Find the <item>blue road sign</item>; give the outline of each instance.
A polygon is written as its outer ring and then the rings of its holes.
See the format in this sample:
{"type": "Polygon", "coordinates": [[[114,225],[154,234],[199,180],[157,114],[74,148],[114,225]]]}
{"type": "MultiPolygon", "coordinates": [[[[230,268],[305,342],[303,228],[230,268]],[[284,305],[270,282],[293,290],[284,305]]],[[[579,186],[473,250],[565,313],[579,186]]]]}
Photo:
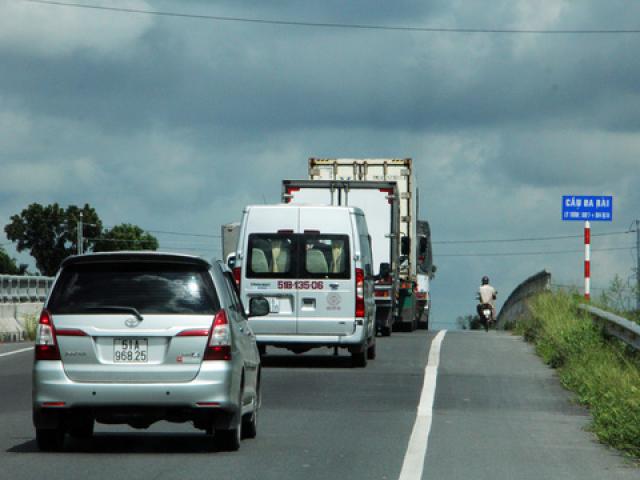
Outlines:
{"type": "Polygon", "coordinates": [[[592,196],[570,195],[566,195],[562,197],[562,221],[612,221],[613,196],[592,196]]]}

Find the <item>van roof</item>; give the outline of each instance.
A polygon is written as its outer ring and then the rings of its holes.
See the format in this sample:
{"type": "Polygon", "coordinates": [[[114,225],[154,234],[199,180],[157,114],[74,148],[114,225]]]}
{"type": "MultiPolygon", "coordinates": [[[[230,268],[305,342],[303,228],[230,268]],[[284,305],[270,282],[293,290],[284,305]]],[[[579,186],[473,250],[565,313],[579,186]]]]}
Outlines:
{"type": "Polygon", "coordinates": [[[347,211],[361,215],[365,214],[359,207],[353,206],[335,206],[323,204],[293,204],[293,205],[281,203],[282,204],[265,204],[249,205],[245,207],[245,211],[254,210],[259,210],[288,209],[311,208],[319,208],[336,211],[347,211]]]}

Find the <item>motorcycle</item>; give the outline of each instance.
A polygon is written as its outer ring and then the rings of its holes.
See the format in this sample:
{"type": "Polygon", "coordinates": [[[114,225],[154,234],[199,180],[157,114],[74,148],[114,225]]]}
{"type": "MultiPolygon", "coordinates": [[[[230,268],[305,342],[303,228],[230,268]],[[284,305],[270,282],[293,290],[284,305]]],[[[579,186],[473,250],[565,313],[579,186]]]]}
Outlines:
{"type": "Polygon", "coordinates": [[[479,303],[477,306],[477,312],[481,322],[484,326],[485,329],[488,333],[489,328],[495,326],[495,321],[493,318],[493,310],[491,305],[487,303],[479,303]]]}

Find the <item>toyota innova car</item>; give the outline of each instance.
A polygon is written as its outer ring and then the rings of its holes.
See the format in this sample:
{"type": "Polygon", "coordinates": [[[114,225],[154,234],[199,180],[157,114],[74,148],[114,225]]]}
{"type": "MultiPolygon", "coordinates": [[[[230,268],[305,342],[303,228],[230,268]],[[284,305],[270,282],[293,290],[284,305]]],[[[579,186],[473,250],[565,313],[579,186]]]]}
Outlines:
{"type": "Polygon", "coordinates": [[[354,366],[365,367],[368,359],[376,358],[374,283],[370,239],[364,214],[358,207],[346,207],[278,204],[249,206],[244,210],[235,262],[234,275],[239,284],[242,301],[248,302],[257,297],[265,297],[271,306],[269,315],[262,317],[250,317],[249,321],[262,353],[269,346],[285,348],[300,354],[316,347],[337,347],[349,350],[354,366]]]}
{"type": "MultiPolygon", "coordinates": [[[[37,329],[33,373],[33,418],[38,446],[44,450],[62,449],[66,433],[79,438],[92,436],[95,423],[124,424],[143,429],[158,421],[188,422],[212,435],[220,449],[238,450],[241,437],[255,437],[260,399],[260,360],[254,336],[237,293],[230,270],[220,263],[210,264],[199,257],[151,252],[120,252],[82,255],[68,258],[62,264],[43,309],[37,329]]],[[[248,309],[252,317],[268,313],[268,302],[257,295],[248,309]]]]}

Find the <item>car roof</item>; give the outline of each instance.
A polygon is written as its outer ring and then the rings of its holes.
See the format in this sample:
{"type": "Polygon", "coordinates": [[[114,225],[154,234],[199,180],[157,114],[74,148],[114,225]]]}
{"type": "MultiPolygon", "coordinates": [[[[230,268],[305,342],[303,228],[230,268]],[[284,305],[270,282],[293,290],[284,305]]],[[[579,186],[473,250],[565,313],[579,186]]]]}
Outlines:
{"type": "Polygon", "coordinates": [[[65,259],[61,264],[61,268],[76,265],[98,263],[127,262],[147,262],[151,263],[155,262],[184,264],[210,268],[211,264],[203,258],[196,256],[178,253],[147,251],[119,251],[117,252],[102,252],[71,256],[65,259]]]}

